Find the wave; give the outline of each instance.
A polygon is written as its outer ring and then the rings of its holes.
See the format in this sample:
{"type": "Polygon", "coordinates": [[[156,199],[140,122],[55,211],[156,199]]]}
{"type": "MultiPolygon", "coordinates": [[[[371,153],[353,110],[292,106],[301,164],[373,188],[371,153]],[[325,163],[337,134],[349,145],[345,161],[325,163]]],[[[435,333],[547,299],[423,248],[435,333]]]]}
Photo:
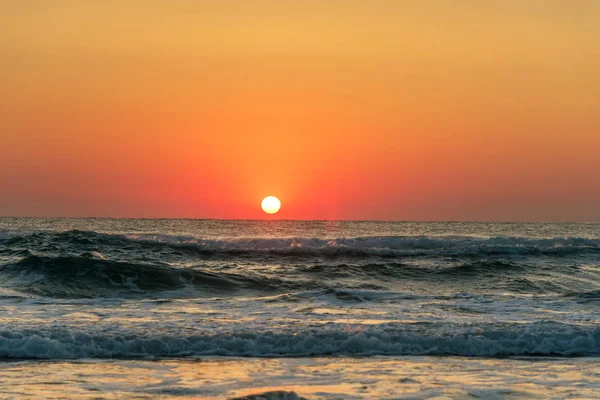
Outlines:
{"type": "Polygon", "coordinates": [[[552,322],[540,322],[524,324],[431,324],[425,323],[380,325],[376,327],[357,326],[309,328],[304,330],[284,331],[268,331],[216,332],[182,336],[178,335],[129,331],[112,333],[106,330],[93,332],[71,330],[60,327],[46,330],[0,331],[0,357],[7,358],[69,359],[78,358],[135,357],[181,357],[215,355],[227,356],[279,357],[326,356],[371,356],[378,355],[391,356],[414,355],[489,356],[495,357],[514,356],[563,356],[568,357],[600,355],[600,327],[574,325],[552,322]]]}
{"type": "Polygon", "coordinates": [[[462,285],[477,285],[465,289],[502,290],[519,293],[567,293],[593,289],[600,276],[595,269],[571,268],[576,255],[595,266],[600,252],[600,239],[572,238],[539,239],[510,237],[488,238],[454,236],[440,237],[407,236],[395,237],[367,237],[332,239],[302,238],[199,239],[190,237],[162,235],[116,235],[84,231],[38,232],[0,238],[0,286],[35,295],[66,298],[114,296],[138,296],[144,293],[180,291],[173,296],[234,296],[247,291],[283,293],[308,290],[349,288],[397,291],[409,280],[436,283],[443,282],[457,289],[462,285]],[[542,264],[538,261],[554,258],[542,264]]]}
{"type": "Polygon", "coordinates": [[[278,282],[270,282],[266,278],[218,274],[191,268],[177,268],[166,265],[143,263],[129,263],[107,260],[99,253],[85,253],[80,256],[64,256],[54,257],[28,256],[18,262],[0,267],[0,274],[8,286],[16,290],[32,294],[53,297],[75,298],[80,297],[113,296],[117,291],[120,296],[126,293],[133,295],[147,292],[176,290],[192,286],[196,294],[204,292],[213,295],[217,293],[235,290],[252,289],[266,291],[278,286],[278,282]]]}
{"type": "Polygon", "coordinates": [[[1,287],[8,287],[24,293],[41,296],[61,298],[130,297],[168,292],[174,297],[238,296],[250,291],[261,296],[270,293],[288,294],[299,291],[305,293],[334,293],[340,298],[354,296],[345,294],[345,290],[360,290],[396,293],[408,281],[426,281],[435,283],[447,278],[457,284],[470,282],[520,293],[571,293],[566,285],[536,279],[535,275],[524,275],[528,269],[534,268],[523,264],[489,260],[474,261],[453,265],[418,266],[392,262],[360,264],[311,264],[289,265],[272,270],[269,266],[258,269],[234,268],[211,268],[201,265],[193,267],[176,267],[156,262],[134,261],[127,262],[110,260],[101,253],[93,251],[76,256],[63,255],[54,257],[48,256],[28,255],[18,261],[0,267],[1,287]],[[486,281],[477,283],[483,277],[486,281]]]}
{"type": "Polygon", "coordinates": [[[360,257],[376,256],[383,257],[436,256],[521,255],[541,255],[558,256],[585,253],[600,254],[600,239],[569,237],[543,238],[509,237],[486,238],[465,236],[396,236],[325,239],[321,238],[257,238],[235,239],[205,239],[186,236],[156,235],[119,235],[75,230],[63,232],[42,232],[0,238],[0,245],[8,247],[34,247],[38,249],[74,248],[94,250],[99,247],[118,248],[137,250],[144,247],[168,251],[193,253],[206,256],[246,256],[270,254],[280,256],[318,256],[333,257],[337,256],[360,257]]]}
{"type": "Polygon", "coordinates": [[[150,244],[158,244],[190,249],[198,252],[232,254],[265,253],[299,256],[303,255],[316,256],[381,256],[450,255],[538,254],[559,255],[590,252],[600,253],[600,239],[576,238],[554,238],[542,239],[511,237],[484,238],[457,236],[433,237],[415,236],[367,237],[328,239],[314,238],[261,238],[218,240],[198,239],[187,237],[135,235],[126,237],[130,240],[150,244]]]}

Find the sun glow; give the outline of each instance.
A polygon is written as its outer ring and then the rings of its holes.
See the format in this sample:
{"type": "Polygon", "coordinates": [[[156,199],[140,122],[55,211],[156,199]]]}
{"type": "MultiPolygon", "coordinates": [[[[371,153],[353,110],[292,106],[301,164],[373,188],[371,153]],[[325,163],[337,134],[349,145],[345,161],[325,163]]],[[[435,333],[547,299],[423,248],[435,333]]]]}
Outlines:
{"type": "Polygon", "coordinates": [[[280,200],[276,197],[272,196],[269,196],[263,199],[261,204],[263,211],[264,211],[269,214],[273,214],[277,213],[280,209],[281,208],[281,204],[280,200]]]}

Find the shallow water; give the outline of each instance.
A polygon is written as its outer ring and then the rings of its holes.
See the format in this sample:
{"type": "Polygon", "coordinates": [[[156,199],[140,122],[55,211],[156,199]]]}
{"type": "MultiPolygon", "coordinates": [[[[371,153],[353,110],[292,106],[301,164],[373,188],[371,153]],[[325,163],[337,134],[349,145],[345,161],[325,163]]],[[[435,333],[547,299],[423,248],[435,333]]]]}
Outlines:
{"type": "MultiPolygon", "coordinates": [[[[588,365],[575,357],[600,357],[599,303],[600,299],[600,224],[538,224],[280,221],[44,219],[0,218],[0,356],[6,360],[29,359],[22,365],[42,371],[50,364],[36,360],[87,360],[82,363],[69,361],[67,370],[97,362],[107,368],[122,364],[106,359],[125,357],[140,368],[149,368],[147,358],[167,357],[188,366],[188,357],[276,357],[277,362],[286,363],[289,357],[326,357],[327,368],[348,356],[360,356],[360,367],[384,361],[372,357],[391,356],[400,364],[415,361],[404,356],[445,356],[425,359],[443,369],[449,355],[469,363],[506,363],[497,357],[562,357],[535,365],[588,365]]],[[[313,384],[296,375],[301,385],[313,384]]]]}
{"type": "Polygon", "coordinates": [[[97,398],[184,398],[219,399],[223,398],[268,399],[397,399],[484,398],[488,399],[557,398],[596,399],[600,392],[600,365],[597,358],[554,359],[548,358],[504,359],[450,357],[280,358],[272,359],[211,357],[198,360],[131,360],[25,361],[0,363],[0,397],[11,397],[92,399],[97,398]]]}

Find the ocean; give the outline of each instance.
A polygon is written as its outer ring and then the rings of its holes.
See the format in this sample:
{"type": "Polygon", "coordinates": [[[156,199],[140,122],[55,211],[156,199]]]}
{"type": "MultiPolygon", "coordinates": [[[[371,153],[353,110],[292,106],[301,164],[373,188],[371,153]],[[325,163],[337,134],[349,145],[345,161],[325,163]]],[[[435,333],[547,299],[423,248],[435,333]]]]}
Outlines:
{"type": "Polygon", "coordinates": [[[600,398],[600,224],[325,221],[265,221],[136,219],[0,218],[0,397],[5,398],[312,398],[372,399],[377,398],[600,398]]]}

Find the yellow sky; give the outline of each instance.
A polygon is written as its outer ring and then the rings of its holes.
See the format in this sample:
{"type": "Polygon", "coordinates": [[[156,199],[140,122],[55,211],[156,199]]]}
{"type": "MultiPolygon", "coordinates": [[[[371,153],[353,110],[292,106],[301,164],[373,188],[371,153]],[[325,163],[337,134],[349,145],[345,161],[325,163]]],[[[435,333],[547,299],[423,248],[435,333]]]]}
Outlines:
{"type": "Polygon", "coordinates": [[[284,201],[281,217],[303,218],[600,220],[600,1],[231,1],[99,1],[0,1],[0,192],[0,215],[82,215],[115,216],[260,217],[259,199],[271,193],[284,201]]]}

